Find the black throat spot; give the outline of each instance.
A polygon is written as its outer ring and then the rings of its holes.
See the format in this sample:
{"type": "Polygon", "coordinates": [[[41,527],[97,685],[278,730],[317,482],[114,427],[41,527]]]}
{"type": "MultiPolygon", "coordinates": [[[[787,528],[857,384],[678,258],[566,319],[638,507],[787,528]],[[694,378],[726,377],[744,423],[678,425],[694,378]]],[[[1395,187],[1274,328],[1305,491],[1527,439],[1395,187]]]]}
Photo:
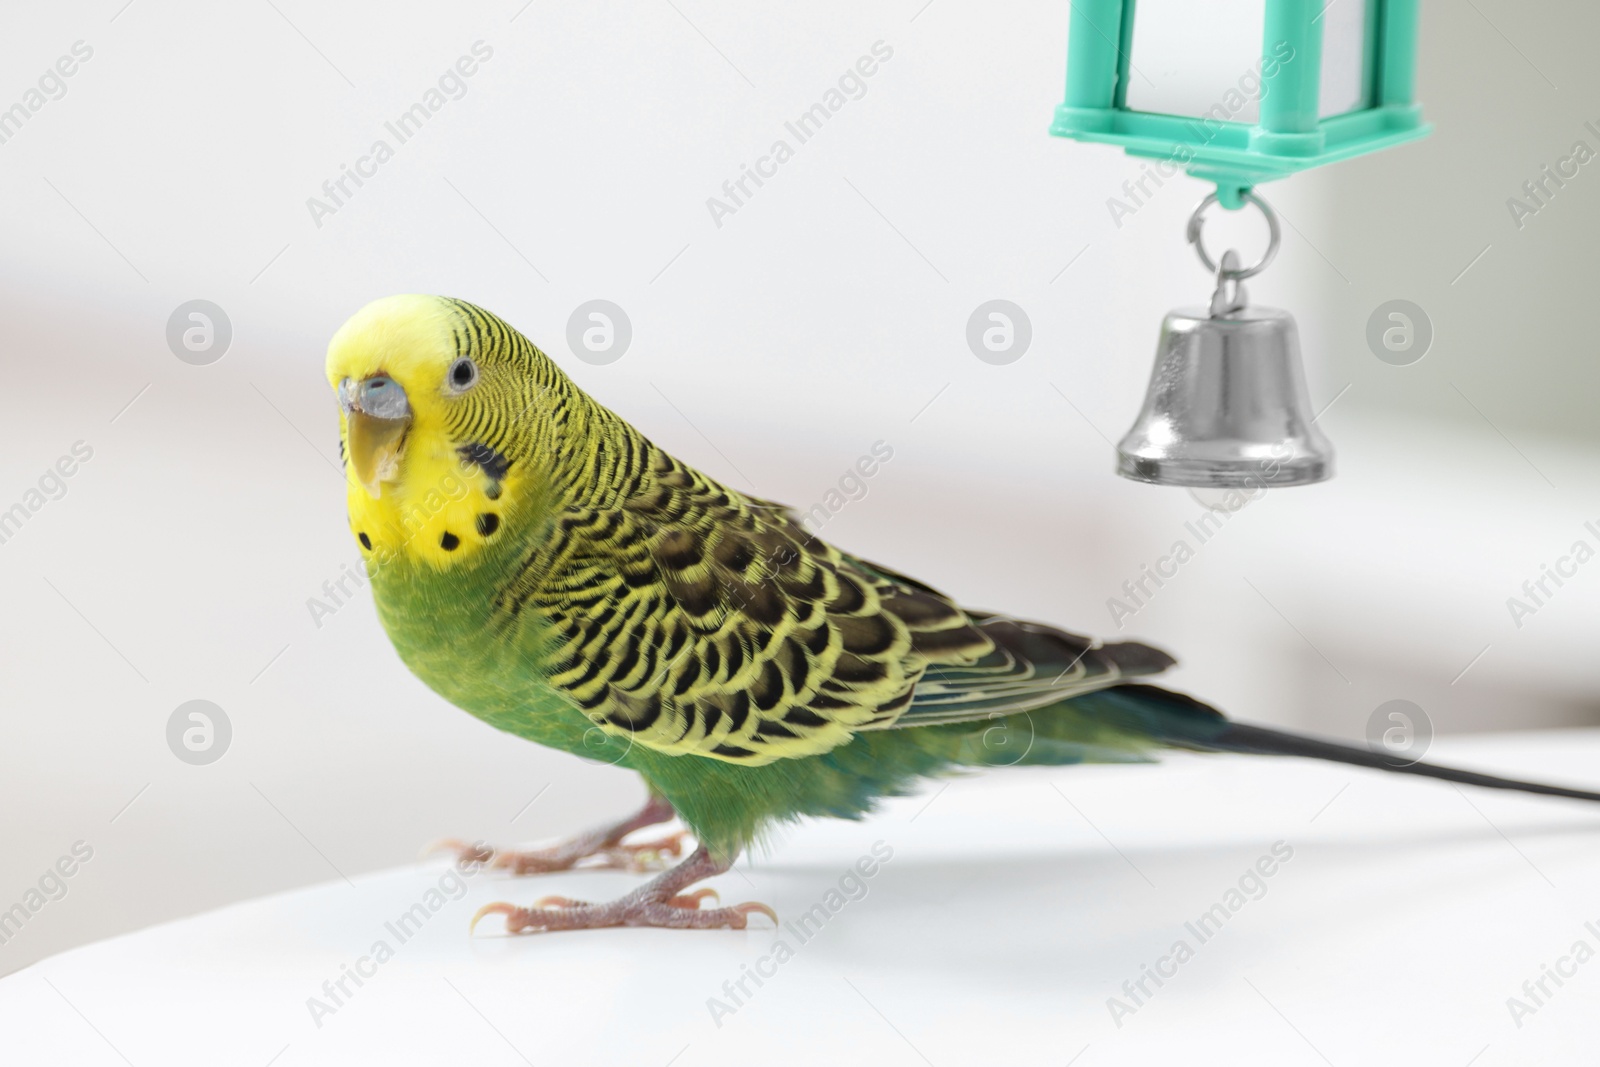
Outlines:
{"type": "Polygon", "coordinates": [[[477,442],[473,442],[458,447],[458,452],[464,461],[476,466],[495,483],[503,481],[510,465],[509,459],[491,447],[477,442]]]}

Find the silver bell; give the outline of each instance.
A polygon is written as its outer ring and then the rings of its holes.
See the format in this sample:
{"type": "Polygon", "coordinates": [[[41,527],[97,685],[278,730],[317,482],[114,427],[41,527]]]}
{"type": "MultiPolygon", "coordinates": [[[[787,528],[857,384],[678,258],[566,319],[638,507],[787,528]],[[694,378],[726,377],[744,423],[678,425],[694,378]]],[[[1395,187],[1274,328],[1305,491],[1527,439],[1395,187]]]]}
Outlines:
{"type": "MultiPolygon", "coordinates": [[[[1257,273],[1274,252],[1253,268],[1240,270],[1235,252],[1226,252],[1220,266],[1213,266],[1201,247],[1201,257],[1218,275],[1218,287],[1210,308],[1181,308],[1165,316],[1145,404],[1134,425],[1118,446],[1118,474],[1133,480],[1171,486],[1219,488],[1281,487],[1316,483],[1333,476],[1333,449],[1315,424],[1302,369],[1295,321],[1287,311],[1247,306],[1242,279],[1257,273]]],[[[1191,240],[1199,247],[1198,226],[1191,221],[1191,240]]]]}

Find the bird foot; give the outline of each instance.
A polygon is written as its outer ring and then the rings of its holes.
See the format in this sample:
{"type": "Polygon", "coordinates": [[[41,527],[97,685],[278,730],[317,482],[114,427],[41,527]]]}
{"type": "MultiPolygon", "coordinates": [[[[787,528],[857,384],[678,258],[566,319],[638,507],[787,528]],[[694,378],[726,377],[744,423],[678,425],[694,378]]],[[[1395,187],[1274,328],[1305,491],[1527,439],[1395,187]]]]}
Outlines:
{"type": "Polygon", "coordinates": [[[676,814],[664,799],[653,796],[641,811],[621,822],[582,834],[552,847],[530,850],[503,850],[453,839],[443,839],[428,846],[424,854],[442,850],[453,851],[459,864],[473,863],[509,870],[516,875],[540,874],[575,869],[613,869],[641,873],[659,872],[667,868],[669,861],[682,855],[687,831],[678,831],[656,840],[627,844],[622,840],[634,831],[669,820],[676,814]]]}
{"type": "Polygon", "coordinates": [[[677,831],[659,839],[636,843],[609,841],[600,834],[585,834],[549,848],[528,850],[505,850],[470,844],[454,839],[444,839],[429,846],[427,852],[446,850],[455,851],[457,863],[479,863],[494,869],[506,869],[517,875],[541,874],[576,869],[612,869],[640,873],[653,873],[666,869],[669,861],[682,855],[687,831],[677,831]]]}
{"type": "MultiPolygon", "coordinates": [[[[672,897],[665,902],[669,906],[694,910],[699,910],[700,901],[705,899],[720,900],[718,892],[714,889],[708,887],[672,897]]],[[[534,902],[533,908],[557,908],[594,907],[591,903],[557,895],[547,895],[534,902]]],[[[519,910],[508,904],[496,904],[487,906],[479,912],[479,916],[491,912],[508,915],[519,910]]]]}
{"type": "Polygon", "coordinates": [[[544,896],[529,909],[501,902],[486,905],[473,916],[471,930],[485,917],[492,914],[505,917],[507,932],[571,930],[627,926],[687,929],[746,929],[750,914],[763,913],[777,925],[777,914],[767,905],[753,902],[701,910],[700,903],[707,898],[718,900],[716,890],[704,888],[685,893],[679,892],[690,884],[728,869],[728,865],[712,861],[703,845],[688,858],[640,888],[613,901],[597,904],[559,896],[544,896]]]}

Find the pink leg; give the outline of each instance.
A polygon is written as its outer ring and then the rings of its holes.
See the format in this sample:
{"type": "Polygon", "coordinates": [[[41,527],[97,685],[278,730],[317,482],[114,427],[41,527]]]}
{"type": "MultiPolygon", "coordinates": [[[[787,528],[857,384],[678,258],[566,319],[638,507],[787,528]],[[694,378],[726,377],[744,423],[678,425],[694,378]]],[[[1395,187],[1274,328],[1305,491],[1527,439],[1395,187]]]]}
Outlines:
{"type": "Polygon", "coordinates": [[[606,903],[594,904],[557,897],[545,897],[527,909],[504,903],[488,904],[472,918],[473,927],[487,914],[505,915],[508,932],[587,929],[622,926],[708,929],[713,928],[745,929],[750,913],[761,912],[777,923],[776,913],[768,906],[760,903],[746,903],[730,907],[699,910],[699,902],[707,896],[716,897],[714,890],[704,889],[683,893],[691,884],[729,870],[733,859],[715,860],[703,844],[683,861],[630,893],[606,903]]]}
{"type": "Polygon", "coordinates": [[[633,844],[622,844],[623,838],[638,829],[668,821],[676,814],[670,803],[653,793],[643,808],[632,816],[619,822],[584,833],[550,848],[524,851],[505,851],[448,839],[429,846],[428,852],[443,847],[457,852],[457,862],[486,864],[490,867],[508,869],[517,875],[547,873],[572,869],[585,859],[597,858],[599,862],[582,864],[587,868],[604,868],[628,870],[637,873],[660,870],[667,857],[677,858],[682,853],[685,831],[679,831],[656,840],[633,844]]]}

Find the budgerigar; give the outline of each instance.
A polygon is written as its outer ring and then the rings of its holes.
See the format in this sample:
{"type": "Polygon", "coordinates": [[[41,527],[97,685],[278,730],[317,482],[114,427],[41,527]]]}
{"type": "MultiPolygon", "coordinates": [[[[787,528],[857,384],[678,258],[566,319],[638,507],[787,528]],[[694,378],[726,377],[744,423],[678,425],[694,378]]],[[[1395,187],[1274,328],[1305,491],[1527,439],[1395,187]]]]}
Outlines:
{"type": "Polygon", "coordinates": [[[513,931],[625,925],[741,929],[762,904],[702,908],[694,883],[721,872],[770,826],[805,816],[863,817],[880,797],[909,792],[921,778],[965,767],[1140,760],[1167,748],[1314,757],[1486,786],[1597,800],[1595,793],[1516,782],[1419,764],[1402,767],[1369,750],[1231,722],[1196,699],[1135,682],[1174,665],[1166,653],[1136,642],[1102,643],[1040,624],[963,608],[922,582],[823,543],[785,506],[736,492],[677,460],[577,388],[549,357],[499,318],[465,301],[417,295],[380,299],[355,314],[331,340],[326,373],[338,397],[351,529],[364,555],[379,616],[403,662],[441,696],[490,724],[534,742],[630,768],[643,776],[650,800],[639,814],[556,847],[532,852],[463,851],[521,873],[566,869],[581,861],[629,867],[681,853],[678,836],[640,845],[623,841],[632,831],[679,816],[698,844],[689,855],[633,892],[599,905],[552,898],[531,907],[491,904],[513,931]]]}

